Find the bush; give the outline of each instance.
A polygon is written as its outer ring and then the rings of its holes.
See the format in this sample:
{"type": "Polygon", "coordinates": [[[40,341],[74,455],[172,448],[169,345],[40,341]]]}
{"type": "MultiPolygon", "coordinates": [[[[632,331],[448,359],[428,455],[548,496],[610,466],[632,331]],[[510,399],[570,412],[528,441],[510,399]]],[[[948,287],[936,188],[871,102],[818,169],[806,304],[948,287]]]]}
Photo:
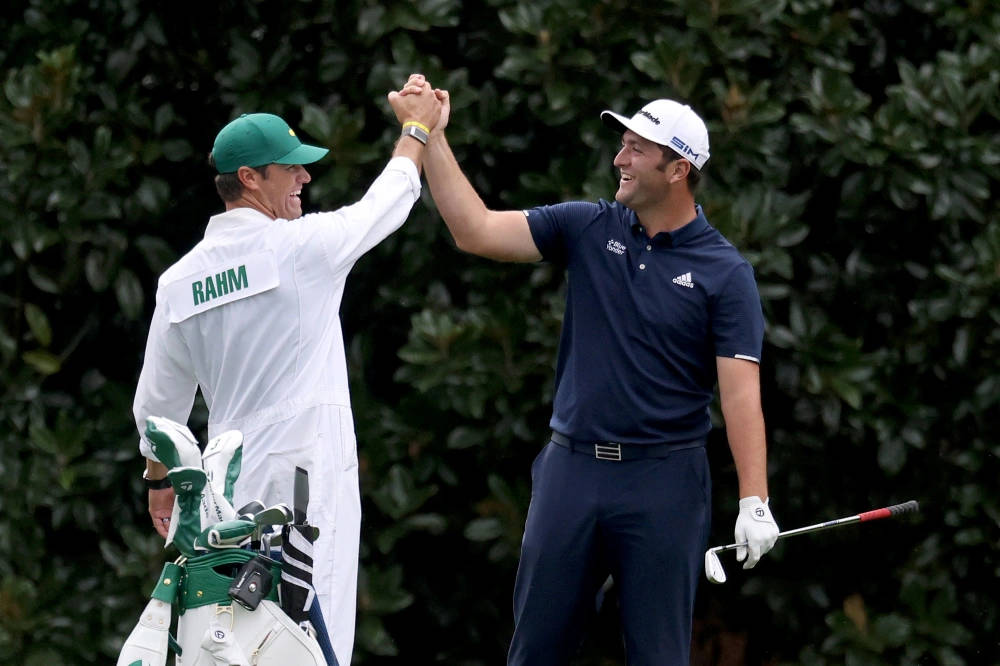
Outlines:
{"type": "MultiPolygon", "coordinates": [[[[997,572],[995,472],[1000,314],[1000,224],[997,216],[1000,12],[992,3],[913,0],[863,4],[823,0],[660,3],[501,0],[220,5],[164,9],[141,0],[76,2],[22,2],[3,18],[4,95],[0,105],[0,364],[4,394],[0,414],[0,652],[23,664],[94,663],[112,658],[137,617],[165,557],[147,522],[130,410],[157,274],[198,240],[208,216],[220,208],[204,158],[219,127],[243,111],[277,112],[333,153],[314,170],[310,205],[331,208],[352,201],[381,168],[397,135],[384,95],[417,69],[454,95],[450,143],[490,207],[515,209],[576,198],[609,198],[614,190],[613,154],[618,141],[597,119],[602,109],[631,113],[648,99],[674,96],[690,103],[708,121],[713,150],[700,200],[712,222],[755,264],[768,321],[763,375],[775,516],[784,529],[915,498],[925,508],[918,518],[783,542],[749,576],[735,570],[727,587],[701,587],[696,620],[695,659],[748,663],[977,664],[997,651],[998,610],[982,584],[997,572]]],[[[545,438],[563,296],[562,276],[548,265],[504,266],[455,252],[426,192],[405,226],[357,264],[343,306],[362,469],[365,512],[356,663],[375,664],[397,660],[488,665],[502,661],[511,628],[510,596],[529,493],[528,466],[545,438]]],[[[710,443],[717,495],[713,543],[729,542],[736,483],[719,423],[710,443]]],[[[621,659],[610,601],[580,663],[621,659]]],[[[191,422],[202,435],[206,414],[200,406],[191,422]]]]}

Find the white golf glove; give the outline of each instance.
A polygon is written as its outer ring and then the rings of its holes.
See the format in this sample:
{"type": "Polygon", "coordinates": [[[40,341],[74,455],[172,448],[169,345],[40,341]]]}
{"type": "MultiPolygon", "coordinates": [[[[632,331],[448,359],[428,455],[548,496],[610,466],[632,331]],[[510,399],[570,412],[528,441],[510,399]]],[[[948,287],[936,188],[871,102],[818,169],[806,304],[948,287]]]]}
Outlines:
{"type": "Polygon", "coordinates": [[[746,547],[738,547],[736,556],[738,561],[745,561],[742,569],[749,569],[755,566],[763,554],[767,553],[775,544],[779,531],[768,506],[768,500],[762,501],[757,495],[739,499],[739,513],[735,527],[735,543],[746,543],[746,547]]]}

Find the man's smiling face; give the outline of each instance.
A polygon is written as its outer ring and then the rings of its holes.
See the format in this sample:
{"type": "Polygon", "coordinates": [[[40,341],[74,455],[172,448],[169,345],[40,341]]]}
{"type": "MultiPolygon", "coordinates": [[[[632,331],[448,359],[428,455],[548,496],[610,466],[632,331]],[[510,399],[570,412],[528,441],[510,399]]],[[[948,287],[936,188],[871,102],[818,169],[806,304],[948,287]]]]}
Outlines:
{"type": "Polygon", "coordinates": [[[652,204],[656,204],[667,196],[669,191],[669,180],[665,172],[660,167],[664,160],[664,152],[659,145],[640,136],[630,130],[626,130],[622,136],[622,148],[616,156],[613,163],[620,171],[619,187],[615,196],[615,200],[637,212],[652,204]]]}
{"type": "Polygon", "coordinates": [[[311,181],[311,177],[305,168],[301,165],[270,164],[267,169],[266,177],[258,179],[260,201],[272,214],[275,219],[283,219],[292,220],[302,216],[302,207],[301,196],[303,185],[311,181]]]}

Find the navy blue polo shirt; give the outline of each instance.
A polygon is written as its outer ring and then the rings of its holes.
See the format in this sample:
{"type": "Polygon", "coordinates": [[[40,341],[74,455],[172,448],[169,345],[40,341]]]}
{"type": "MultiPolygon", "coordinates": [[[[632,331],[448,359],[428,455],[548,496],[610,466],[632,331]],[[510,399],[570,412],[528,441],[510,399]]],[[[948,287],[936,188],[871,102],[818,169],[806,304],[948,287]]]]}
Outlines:
{"type": "Polygon", "coordinates": [[[705,436],[711,428],[709,412],[717,377],[716,356],[733,357],[759,362],[765,325],[752,267],[718,231],[709,225],[699,205],[694,220],[674,232],[663,232],[650,239],[633,211],[619,204],[601,200],[597,203],[571,202],[525,210],[533,240],[545,260],[567,267],[568,279],[567,300],[558,356],[551,428],[577,440],[644,444],[688,441],[705,436]]]}

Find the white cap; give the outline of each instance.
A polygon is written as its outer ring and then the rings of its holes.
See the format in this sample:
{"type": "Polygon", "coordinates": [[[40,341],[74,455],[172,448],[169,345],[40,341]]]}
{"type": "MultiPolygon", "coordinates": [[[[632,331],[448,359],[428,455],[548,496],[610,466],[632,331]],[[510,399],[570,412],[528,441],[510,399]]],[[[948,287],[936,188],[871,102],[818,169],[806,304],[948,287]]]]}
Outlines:
{"type": "Polygon", "coordinates": [[[608,126],[623,132],[627,129],[646,139],[670,148],[689,161],[699,171],[710,157],[708,135],[705,123],[690,107],[669,99],[660,99],[648,103],[630,119],[607,110],[601,113],[601,119],[608,126]]]}

